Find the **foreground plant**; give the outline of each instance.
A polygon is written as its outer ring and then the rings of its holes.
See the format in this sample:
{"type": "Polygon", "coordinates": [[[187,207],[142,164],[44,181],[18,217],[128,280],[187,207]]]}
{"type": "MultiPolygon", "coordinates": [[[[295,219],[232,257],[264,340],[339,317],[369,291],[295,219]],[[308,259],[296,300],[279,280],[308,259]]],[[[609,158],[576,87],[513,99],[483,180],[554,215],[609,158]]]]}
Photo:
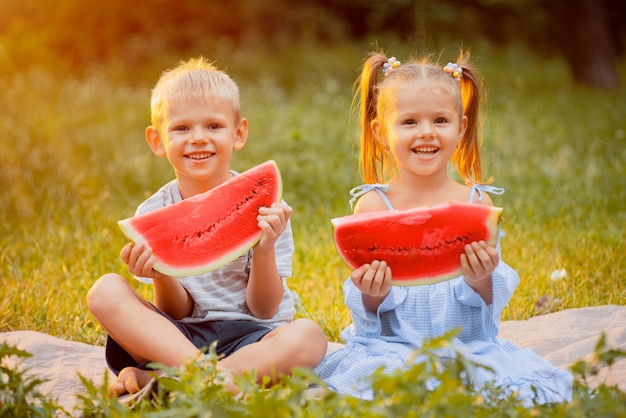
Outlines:
{"type": "Polygon", "coordinates": [[[23,358],[27,358],[33,355],[10,345],[4,342],[0,346],[0,417],[46,417],[54,415],[60,416],[68,413],[54,401],[40,393],[37,387],[46,381],[41,379],[36,378],[26,375],[27,370],[23,370],[13,369],[5,366],[4,359],[13,356],[17,356],[23,358]]]}
{"type": "Polygon", "coordinates": [[[270,384],[269,376],[259,383],[255,374],[235,377],[235,382],[242,392],[235,397],[224,388],[223,378],[218,372],[217,366],[218,357],[212,348],[210,353],[178,368],[170,368],[157,364],[152,364],[161,374],[157,378],[158,386],[153,395],[140,400],[131,408],[121,403],[119,399],[107,397],[105,385],[99,387],[83,379],[88,394],[80,397],[80,408],[84,417],[127,417],[142,416],[179,418],[205,416],[218,417],[258,417],[262,416],[283,417],[299,417],[326,416],[320,408],[322,404],[316,399],[312,401],[307,390],[313,383],[318,384],[319,380],[310,370],[296,369],[291,377],[278,378],[278,383],[270,384]]]}
{"type": "MultiPolygon", "coordinates": [[[[424,343],[424,347],[415,354],[424,360],[405,370],[389,373],[380,370],[372,376],[374,400],[366,401],[325,390],[322,382],[309,370],[297,369],[292,376],[279,378],[273,385],[268,378],[258,382],[254,374],[237,377],[236,383],[242,392],[236,397],[226,390],[216,367],[218,358],[214,350],[179,368],[168,368],[161,365],[153,365],[162,374],[157,377],[158,386],[155,392],[130,407],[119,400],[108,396],[106,384],[97,385],[87,379],[82,379],[87,393],[80,395],[76,413],[83,417],[206,417],[317,417],[350,418],[357,416],[371,418],[395,416],[410,417],[472,416],[477,417],[585,417],[589,416],[626,417],[626,394],[617,387],[602,383],[595,390],[589,387],[587,378],[597,373],[598,366],[610,365],[626,357],[626,351],[608,347],[604,335],[598,342],[591,360],[579,360],[572,367],[572,372],[579,378],[575,381],[572,401],[546,405],[535,404],[525,408],[516,398],[516,394],[499,387],[487,387],[477,390],[469,382],[470,369],[481,366],[468,361],[460,354],[453,359],[443,361],[440,355],[441,349],[450,348],[452,333],[424,343]]],[[[44,381],[37,379],[29,379],[20,372],[2,367],[0,386],[0,417],[31,417],[69,415],[66,411],[38,392],[35,387],[44,381]]],[[[0,358],[12,355],[31,356],[26,352],[4,345],[0,347],[0,358]]]]}
{"type": "Polygon", "coordinates": [[[437,353],[442,348],[449,347],[451,334],[429,341],[416,355],[423,356],[426,360],[406,370],[390,374],[377,373],[373,376],[374,400],[368,403],[355,399],[345,398],[337,402],[342,408],[335,416],[387,417],[391,416],[414,417],[468,416],[477,417],[535,417],[539,416],[554,417],[585,417],[589,416],[626,417],[626,394],[617,387],[602,383],[595,390],[589,387],[586,378],[597,372],[599,366],[611,365],[616,361],[626,357],[626,351],[607,348],[605,336],[601,337],[595,349],[592,363],[582,360],[574,364],[571,370],[577,378],[574,384],[573,401],[542,405],[535,403],[529,407],[523,406],[513,393],[501,387],[485,387],[479,390],[473,388],[468,379],[472,368],[481,366],[468,361],[458,354],[455,359],[443,362],[437,353]]]}

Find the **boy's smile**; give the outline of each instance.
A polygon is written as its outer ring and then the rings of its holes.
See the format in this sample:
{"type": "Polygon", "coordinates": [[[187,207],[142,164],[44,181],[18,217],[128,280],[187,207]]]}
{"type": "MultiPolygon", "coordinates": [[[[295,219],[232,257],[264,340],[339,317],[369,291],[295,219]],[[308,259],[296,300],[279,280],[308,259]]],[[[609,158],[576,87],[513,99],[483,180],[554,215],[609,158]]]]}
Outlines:
{"type": "Polygon", "coordinates": [[[216,154],[202,153],[190,153],[184,156],[190,159],[199,161],[208,159],[209,158],[213,155],[215,155],[216,154]]]}

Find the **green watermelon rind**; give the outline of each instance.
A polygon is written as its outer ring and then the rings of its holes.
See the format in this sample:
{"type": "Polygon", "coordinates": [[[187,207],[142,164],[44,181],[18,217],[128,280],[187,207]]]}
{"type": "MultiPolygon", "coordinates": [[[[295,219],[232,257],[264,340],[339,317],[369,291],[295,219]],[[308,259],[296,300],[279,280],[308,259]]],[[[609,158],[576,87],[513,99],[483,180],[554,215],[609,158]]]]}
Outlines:
{"type": "MultiPolygon", "coordinates": [[[[156,259],[153,266],[155,270],[167,275],[176,277],[195,276],[203,274],[220,268],[233,261],[249,250],[261,240],[263,232],[260,228],[257,234],[251,235],[239,245],[234,247],[228,252],[220,256],[220,258],[212,262],[192,267],[174,267],[160,261],[158,254],[155,254],[156,259]]],[[[279,168],[274,160],[268,160],[268,161],[241,173],[224,183],[211,190],[200,195],[197,195],[177,203],[157,210],[158,211],[165,211],[175,205],[184,205],[192,207],[207,194],[219,188],[226,188],[239,177],[246,176],[248,172],[266,165],[271,165],[276,177],[276,198],[273,203],[281,202],[283,189],[281,174],[279,168]]],[[[125,236],[134,243],[142,243],[149,245],[145,236],[143,235],[132,226],[132,220],[136,217],[132,217],[118,221],[119,226],[125,236]]],[[[141,216],[152,214],[157,211],[153,211],[141,216]]]]}
{"type": "MultiPolygon", "coordinates": [[[[503,208],[494,206],[477,205],[470,203],[450,201],[433,207],[422,207],[405,210],[386,210],[349,215],[331,219],[335,244],[338,254],[345,264],[354,269],[360,267],[345,256],[338,241],[337,232],[338,228],[351,224],[362,224],[365,220],[369,223],[376,221],[383,222],[393,221],[408,224],[418,224],[427,222],[430,212],[456,206],[463,208],[477,208],[486,213],[484,221],[488,234],[487,242],[494,247],[497,243],[499,226],[502,216],[503,208]]],[[[450,270],[435,277],[424,277],[392,279],[392,285],[401,286],[430,285],[452,279],[462,274],[462,271],[459,260],[458,267],[450,270]]]]}

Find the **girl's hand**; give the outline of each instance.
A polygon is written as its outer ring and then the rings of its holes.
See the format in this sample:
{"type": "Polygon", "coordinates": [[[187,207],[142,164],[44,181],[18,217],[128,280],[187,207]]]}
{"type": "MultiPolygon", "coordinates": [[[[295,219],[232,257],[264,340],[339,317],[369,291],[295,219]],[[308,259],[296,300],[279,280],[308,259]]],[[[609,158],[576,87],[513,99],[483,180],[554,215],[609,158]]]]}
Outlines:
{"type": "Polygon", "coordinates": [[[139,244],[129,243],[121,249],[120,258],[127,264],[129,272],[136,276],[141,277],[156,279],[164,277],[169,277],[153,269],[155,258],[152,252],[152,249],[140,243],[139,244]]]}
{"type": "Polygon", "coordinates": [[[499,262],[499,255],[495,248],[484,241],[474,242],[465,246],[465,254],[461,254],[461,265],[465,279],[470,285],[489,278],[495,269],[499,262]]]}
{"type": "Polygon", "coordinates": [[[263,232],[261,239],[255,246],[255,252],[261,252],[271,250],[273,250],[276,241],[285,228],[292,212],[292,208],[284,202],[279,203],[275,203],[270,207],[263,207],[259,208],[259,215],[257,216],[258,226],[263,232]]]}
{"type": "Polygon", "coordinates": [[[390,292],[392,276],[391,269],[386,262],[375,260],[370,264],[366,264],[353,271],[350,277],[355,286],[365,295],[377,298],[383,298],[390,292]]]}

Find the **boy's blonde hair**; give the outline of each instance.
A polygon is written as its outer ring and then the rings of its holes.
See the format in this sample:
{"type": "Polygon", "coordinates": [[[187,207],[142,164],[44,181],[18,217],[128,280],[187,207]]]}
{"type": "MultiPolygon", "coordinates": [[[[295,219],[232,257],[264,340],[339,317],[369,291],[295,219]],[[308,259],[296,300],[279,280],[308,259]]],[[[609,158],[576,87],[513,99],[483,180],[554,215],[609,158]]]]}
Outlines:
{"type": "Polygon", "coordinates": [[[205,58],[201,56],[185,61],[181,61],[177,67],[164,71],[152,91],[151,106],[151,123],[154,128],[159,130],[168,110],[170,103],[178,101],[193,99],[218,100],[224,100],[231,103],[237,120],[241,119],[241,110],[238,86],[226,73],[220,70],[205,58]]]}

